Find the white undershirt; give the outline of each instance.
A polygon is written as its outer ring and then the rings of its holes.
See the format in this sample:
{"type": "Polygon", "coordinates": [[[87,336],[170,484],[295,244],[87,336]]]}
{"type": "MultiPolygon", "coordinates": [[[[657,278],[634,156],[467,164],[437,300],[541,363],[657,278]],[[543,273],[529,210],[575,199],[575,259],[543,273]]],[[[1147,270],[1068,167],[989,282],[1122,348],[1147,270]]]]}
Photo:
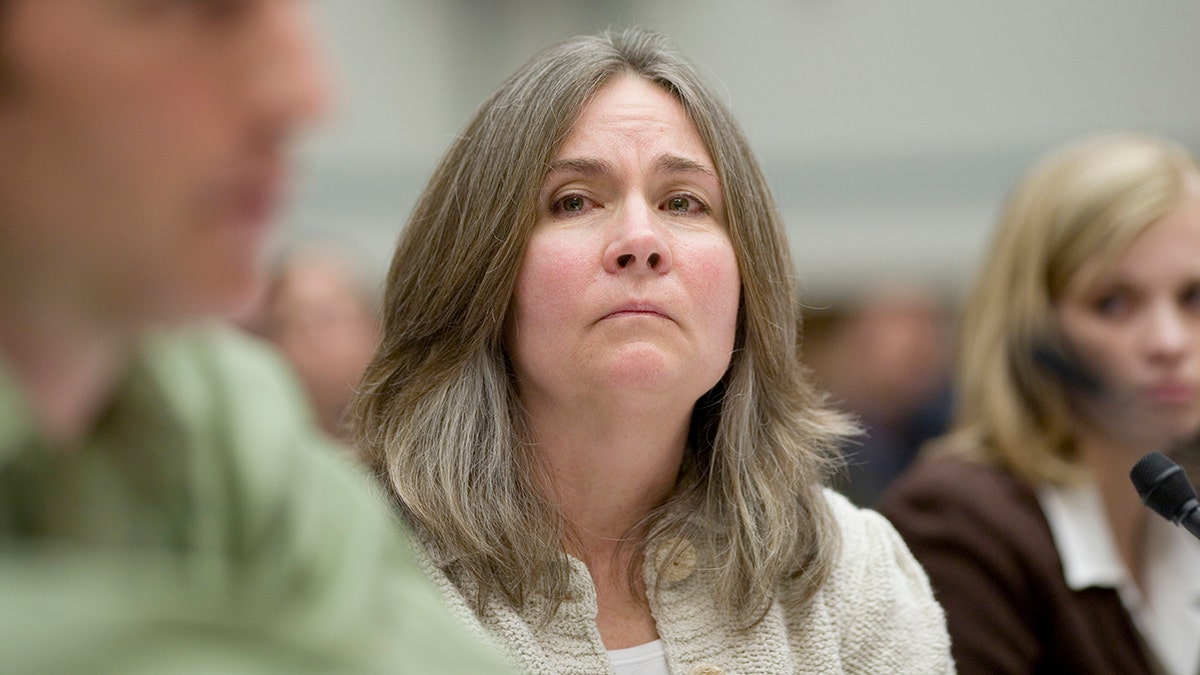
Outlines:
{"type": "Polygon", "coordinates": [[[644,644],[628,648],[613,650],[607,652],[617,675],[670,675],[666,659],[665,651],[661,640],[655,640],[644,644]]]}
{"type": "Polygon", "coordinates": [[[1149,514],[1143,555],[1145,588],[1139,590],[1120,560],[1095,484],[1087,483],[1077,486],[1043,486],[1036,491],[1063,565],[1065,580],[1072,591],[1092,587],[1115,588],[1147,646],[1164,670],[1171,675],[1197,675],[1200,671],[1200,542],[1186,531],[1153,514],[1149,514]]]}

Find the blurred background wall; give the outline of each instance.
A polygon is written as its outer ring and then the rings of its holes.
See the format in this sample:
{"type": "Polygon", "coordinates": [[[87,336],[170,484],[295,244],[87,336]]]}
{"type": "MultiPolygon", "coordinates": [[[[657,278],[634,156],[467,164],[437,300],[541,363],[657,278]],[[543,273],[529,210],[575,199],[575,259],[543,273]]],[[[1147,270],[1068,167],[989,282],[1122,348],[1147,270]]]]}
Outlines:
{"type": "Polygon", "coordinates": [[[316,0],[319,28],[331,59],[340,103],[328,123],[303,150],[303,172],[288,215],[288,238],[324,237],[359,249],[382,271],[397,234],[439,155],[472,111],[499,82],[538,50],[573,34],[635,24],[662,30],[726,95],[762,161],[791,232],[791,243],[810,307],[834,306],[870,285],[900,277],[926,282],[956,297],[974,265],[1004,193],[1023,168],[1048,147],[1081,133],[1132,128],[1163,134],[1200,151],[1200,3],[1195,0],[1033,0],[921,1],[827,0],[316,0]]]}

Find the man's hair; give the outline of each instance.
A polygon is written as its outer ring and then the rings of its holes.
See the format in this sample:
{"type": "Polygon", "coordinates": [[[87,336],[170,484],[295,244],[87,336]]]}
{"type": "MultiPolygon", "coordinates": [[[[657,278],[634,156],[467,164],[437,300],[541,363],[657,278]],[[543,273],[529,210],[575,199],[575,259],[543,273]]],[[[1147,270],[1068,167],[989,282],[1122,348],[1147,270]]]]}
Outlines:
{"type": "Polygon", "coordinates": [[[569,562],[561,546],[571,535],[557,507],[539,487],[540,466],[527,431],[503,340],[517,274],[537,212],[537,200],[551,161],[585,105],[605,83],[623,74],[643,78],[670,93],[684,108],[712,156],[724,195],[725,219],[742,278],[735,349],[727,373],[695,406],[687,454],[673,494],[630,534],[640,554],[666,540],[685,536],[707,554],[719,577],[715,592],[723,606],[747,626],[762,619],[782,578],[796,576],[805,601],[824,583],[839,537],[821,490],[838,444],[851,425],[823,405],[799,359],[800,321],[798,286],[781,219],[748,142],[724,104],[658,33],[630,29],[570,39],[535,56],[487,99],[452,144],[417,203],[396,250],[385,290],[383,343],[366,373],[353,413],[358,440],[397,495],[404,511],[440,561],[454,563],[474,589],[477,610],[497,592],[518,608],[534,593],[548,600],[551,614],[567,588],[569,562]]]}
{"type": "Polygon", "coordinates": [[[1052,152],[1029,171],[1009,198],[972,291],[963,307],[956,388],[960,403],[951,431],[942,444],[945,449],[1004,466],[1031,482],[1070,482],[1078,476],[1079,465],[1070,431],[1069,389],[1081,386],[1082,373],[1075,376],[1039,363],[1038,352],[1068,353],[1056,328],[1053,309],[1067,286],[1089,260],[1115,262],[1134,238],[1178,207],[1198,168],[1182,147],[1141,133],[1088,137],[1052,152]]]}

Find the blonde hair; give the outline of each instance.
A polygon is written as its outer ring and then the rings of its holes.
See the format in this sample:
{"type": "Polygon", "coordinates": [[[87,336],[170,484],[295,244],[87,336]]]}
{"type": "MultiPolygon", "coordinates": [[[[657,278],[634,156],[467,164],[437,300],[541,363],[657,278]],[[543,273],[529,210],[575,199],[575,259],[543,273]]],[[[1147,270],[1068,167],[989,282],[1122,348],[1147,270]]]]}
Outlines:
{"type": "Polygon", "coordinates": [[[1071,438],[1067,383],[1038,363],[1034,353],[1038,348],[1065,352],[1053,320],[1054,307],[1067,285],[1089,260],[1114,262],[1136,236],[1177,208],[1185,192],[1187,178],[1197,167],[1182,147],[1145,134],[1095,136],[1066,146],[1042,159],[1019,183],[1006,204],[976,283],[963,308],[956,382],[960,405],[950,432],[940,447],[1003,466],[1030,482],[1068,483],[1079,476],[1079,464],[1071,438]]]}
{"type": "Polygon", "coordinates": [[[651,544],[683,535],[705,547],[720,575],[715,592],[725,608],[747,626],[763,617],[782,578],[798,574],[807,599],[824,582],[837,544],[836,529],[821,491],[837,444],[849,425],[824,407],[799,361],[800,318],[797,285],[780,217],[748,143],[723,104],[658,34],[631,29],[571,39],[540,54],[515,73],[484,103],[450,147],[419,200],[395,252],[385,291],[383,344],[367,371],[354,407],[358,440],[394,491],[404,512],[441,561],[453,564],[476,589],[476,610],[497,592],[518,608],[534,593],[548,600],[551,615],[566,592],[569,568],[562,546],[567,530],[560,512],[537,485],[539,466],[526,431],[502,340],[516,276],[535,217],[536,199],[558,147],[590,97],[608,80],[627,72],[661,86],[680,100],[713,158],[724,193],[728,229],[743,277],[734,355],[723,380],[695,404],[688,454],[673,494],[633,532],[639,555],[651,544]]]}

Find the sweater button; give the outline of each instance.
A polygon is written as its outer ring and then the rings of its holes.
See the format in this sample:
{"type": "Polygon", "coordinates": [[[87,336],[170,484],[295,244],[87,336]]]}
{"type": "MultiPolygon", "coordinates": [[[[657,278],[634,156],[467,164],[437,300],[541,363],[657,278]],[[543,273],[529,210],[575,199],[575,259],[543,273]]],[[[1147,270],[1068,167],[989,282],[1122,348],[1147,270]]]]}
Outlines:
{"type": "Polygon", "coordinates": [[[661,579],[670,583],[679,582],[689,577],[694,571],[697,561],[697,552],[695,546],[688,540],[681,538],[675,538],[662,543],[655,552],[655,567],[661,579]]]}
{"type": "Polygon", "coordinates": [[[723,675],[725,671],[719,667],[708,663],[701,663],[692,668],[690,672],[691,675],[723,675]]]}

